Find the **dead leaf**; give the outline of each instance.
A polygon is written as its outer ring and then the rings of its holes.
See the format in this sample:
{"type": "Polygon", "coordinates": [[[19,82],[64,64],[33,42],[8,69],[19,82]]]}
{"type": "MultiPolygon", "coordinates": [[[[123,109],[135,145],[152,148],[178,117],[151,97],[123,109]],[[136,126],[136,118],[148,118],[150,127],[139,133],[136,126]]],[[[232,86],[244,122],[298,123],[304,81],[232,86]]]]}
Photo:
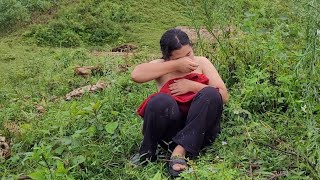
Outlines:
{"type": "Polygon", "coordinates": [[[32,97],[31,96],[25,95],[24,98],[24,100],[28,100],[32,97]]]}
{"type": "Polygon", "coordinates": [[[65,98],[67,100],[71,100],[71,99],[76,97],[80,97],[86,92],[91,92],[91,93],[103,90],[106,88],[106,83],[103,81],[99,81],[94,85],[90,85],[78,88],[67,94],[65,98]]]}
{"type": "Polygon", "coordinates": [[[41,105],[45,107],[46,105],[46,101],[44,97],[43,97],[41,101],[41,105]]]}
{"type": "Polygon", "coordinates": [[[38,112],[41,113],[45,113],[46,111],[46,109],[41,105],[36,105],[35,107],[38,112]]]}

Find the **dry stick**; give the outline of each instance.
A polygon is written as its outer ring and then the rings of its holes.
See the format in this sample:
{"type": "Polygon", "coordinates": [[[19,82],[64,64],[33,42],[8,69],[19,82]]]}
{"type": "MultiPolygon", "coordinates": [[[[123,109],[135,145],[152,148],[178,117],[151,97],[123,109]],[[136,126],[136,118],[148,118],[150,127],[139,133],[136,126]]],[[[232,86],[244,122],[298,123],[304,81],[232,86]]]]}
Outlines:
{"type": "Polygon", "coordinates": [[[253,180],[253,170],[251,165],[251,161],[250,164],[250,176],[251,180],[253,180]]]}
{"type": "MultiPolygon", "coordinates": [[[[214,33],[212,28],[214,27],[211,25],[212,21],[210,19],[209,10],[207,8],[209,7],[206,5],[203,6],[205,12],[204,12],[207,19],[208,23],[210,23],[210,31],[208,27],[209,26],[208,24],[207,29],[212,36],[216,39],[222,50],[224,54],[228,57],[228,54],[224,47],[220,41],[220,40],[214,33]]],[[[206,3],[205,1],[204,3],[206,3]]]]}

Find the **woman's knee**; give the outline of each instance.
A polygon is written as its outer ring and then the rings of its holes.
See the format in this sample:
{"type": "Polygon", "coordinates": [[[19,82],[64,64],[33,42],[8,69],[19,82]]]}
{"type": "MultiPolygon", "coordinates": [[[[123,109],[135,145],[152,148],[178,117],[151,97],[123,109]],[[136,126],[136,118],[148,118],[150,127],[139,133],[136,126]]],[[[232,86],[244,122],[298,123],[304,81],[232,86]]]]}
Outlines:
{"type": "Polygon", "coordinates": [[[223,103],[222,100],[221,94],[220,94],[218,89],[210,86],[208,86],[204,88],[200,91],[199,92],[200,95],[206,99],[217,103],[223,103]]]}
{"type": "Polygon", "coordinates": [[[169,107],[175,106],[176,102],[170,95],[163,93],[159,93],[150,99],[147,105],[147,109],[153,111],[161,111],[169,107]]]}

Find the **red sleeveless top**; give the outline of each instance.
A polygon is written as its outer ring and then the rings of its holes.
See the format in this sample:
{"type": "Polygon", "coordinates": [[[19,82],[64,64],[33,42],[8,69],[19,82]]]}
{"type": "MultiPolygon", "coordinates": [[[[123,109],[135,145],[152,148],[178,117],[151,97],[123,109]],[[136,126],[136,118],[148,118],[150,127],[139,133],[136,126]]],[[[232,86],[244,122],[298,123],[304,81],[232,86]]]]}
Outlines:
{"type": "Polygon", "coordinates": [[[165,83],[158,93],[155,93],[147,97],[142,103],[137,110],[137,112],[142,118],[144,115],[144,111],[147,104],[150,99],[154,96],[160,93],[165,93],[173,97],[177,102],[182,113],[187,113],[193,99],[196,94],[193,92],[188,92],[185,94],[180,95],[176,96],[172,96],[172,95],[169,89],[169,85],[173,83],[174,83],[175,80],[182,79],[186,79],[201,83],[207,85],[208,85],[209,81],[209,80],[205,75],[196,73],[192,73],[185,76],[177,78],[172,79],[165,83]]]}

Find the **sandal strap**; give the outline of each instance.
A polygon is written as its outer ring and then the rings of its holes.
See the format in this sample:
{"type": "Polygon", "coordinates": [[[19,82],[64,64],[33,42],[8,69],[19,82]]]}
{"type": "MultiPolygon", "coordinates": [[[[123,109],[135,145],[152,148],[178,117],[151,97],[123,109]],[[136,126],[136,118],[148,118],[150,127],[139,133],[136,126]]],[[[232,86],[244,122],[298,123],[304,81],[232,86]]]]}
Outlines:
{"type": "Polygon", "coordinates": [[[187,165],[187,160],[186,162],[185,158],[179,157],[173,157],[175,158],[171,158],[169,162],[169,164],[171,167],[176,164],[187,165]]]}

